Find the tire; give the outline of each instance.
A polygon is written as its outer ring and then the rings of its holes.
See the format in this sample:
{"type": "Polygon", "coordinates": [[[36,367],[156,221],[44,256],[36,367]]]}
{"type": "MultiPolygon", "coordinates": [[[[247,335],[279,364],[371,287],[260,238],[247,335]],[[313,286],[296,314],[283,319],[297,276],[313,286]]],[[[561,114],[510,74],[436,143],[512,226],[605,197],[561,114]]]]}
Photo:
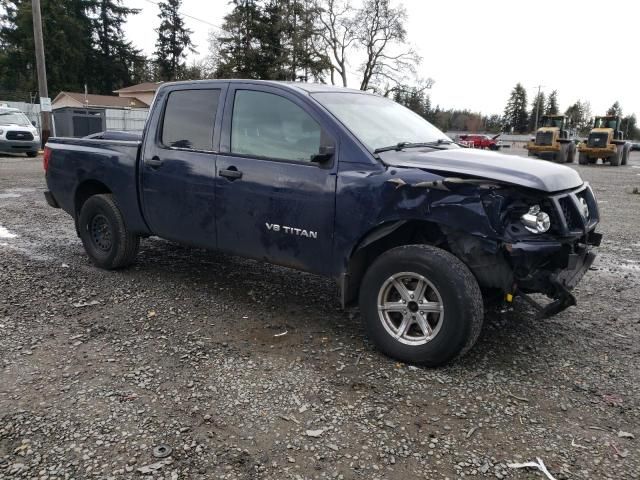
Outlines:
{"type": "Polygon", "coordinates": [[[616,152],[611,156],[608,159],[610,163],[611,166],[619,166],[622,160],[622,154],[623,146],[619,145],[616,148],[616,152]]]}
{"type": "Polygon", "coordinates": [[[575,143],[569,143],[568,146],[566,159],[566,163],[574,163],[575,161],[576,147],[575,143]]]}
{"type": "Polygon", "coordinates": [[[631,145],[629,144],[625,144],[623,150],[622,158],[621,163],[623,165],[627,165],[629,156],[630,155],[631,145]]]}
{"type": "Polygon", "coordinates": [[[560,148],[558,152],[555,154],[554,161],[556,163],[566,163],[568,155],[567,156],[568,150],[567,144],[560,144],[560,148]]]}
{"type": "Polygon", "coordinates": [[[579,153],[578,160],[579,164],[582,165],[586,165],[590,163],[590,159],[589,158],[586,154],[582,153],[579,153]]]}
{"type": "Polygon", "coordinates": [[[121,212],[115,203],[111,194],[98,194],[90,197],[82,206],[78,220],[78,226],[79,234],[87,254],[94,265],[106,269],[115,269],[124,267],[134,262],[139,246],[139,237],[129,232],[124,222],[121,212]]]}
{"type": "Polygon", "coordinates": [[[466,353],[475,343],[480,333],[484,316],[483,299],[478,283],[468,268],[455,256],[441,249],[425,245],[409,245],[394,248],[384,253],[375,260],[365,273],[360,289],[359,305],[368,335],[382,353],[401,361],[433,367],[444,364],[466,353]],[[414,300],[410,297],[418,288],[417,281],[424,285],[424,293],[414,300]],[[394,337],[392,331],[397,334],[405,321],[408,327],[399,337],[394,337]],[[379,311],[378,304],[385,304],[392,307],[388,312],[379,311]],[[404,286],[404,298],[400,294],[396,281],[404,286]],[[425,319],[431,332],[425,336],[425,319]],[[421,310],[432,308],[422,316],[421,310]],[[405,299],[406,309],[401,303],[405,299]],[[439,305],[443,308],[437,311],[439,305]]]}
{"type": "Polygon", "coordinates": [[[528,157],[536,157],[536,154],[530,151],[528,151],[528,157]]]}
{"type": "Polygon", "coordinates": [[[38,152],[36,151],[37,152],[31,151],[27,152],[26,153],[27,157],[33,158],[37,156],[38,152]]]}

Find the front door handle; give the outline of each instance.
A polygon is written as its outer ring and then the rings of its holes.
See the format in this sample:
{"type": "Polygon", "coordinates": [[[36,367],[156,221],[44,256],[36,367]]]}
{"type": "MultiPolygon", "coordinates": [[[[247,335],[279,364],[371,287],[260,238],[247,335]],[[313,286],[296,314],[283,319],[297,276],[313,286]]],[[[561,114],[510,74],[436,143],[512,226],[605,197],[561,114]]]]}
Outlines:
{"type": "Polygon", "coordinates": [[[233,180],[242,178],[243,175],[241,171],[238,171],[235,167],[231,167],[228,169],[220,169],[219,171],[219,175],[228,179],[233,180]]]}
{"type": "Polygon", "coordinates": [[[152,158],[148,159],[145,160],[145,164],[149,165],[151,167],[156,168],[161,166],[162,164],[162,160],[157,156],[153,156],[152,158]]]}

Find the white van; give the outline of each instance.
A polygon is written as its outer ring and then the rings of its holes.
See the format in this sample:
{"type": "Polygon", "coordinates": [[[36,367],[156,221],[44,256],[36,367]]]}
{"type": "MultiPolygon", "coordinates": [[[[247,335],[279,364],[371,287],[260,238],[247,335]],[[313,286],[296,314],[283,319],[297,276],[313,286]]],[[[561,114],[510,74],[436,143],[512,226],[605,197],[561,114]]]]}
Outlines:
{"type": "Polygon", "coordinates": [[[14,108],[0,107],[0,152],[13,153],[26,153],[27,156],[32,157],[36,156],[40,147],[40,137],[38,131],[23,112],[14,108]]]}

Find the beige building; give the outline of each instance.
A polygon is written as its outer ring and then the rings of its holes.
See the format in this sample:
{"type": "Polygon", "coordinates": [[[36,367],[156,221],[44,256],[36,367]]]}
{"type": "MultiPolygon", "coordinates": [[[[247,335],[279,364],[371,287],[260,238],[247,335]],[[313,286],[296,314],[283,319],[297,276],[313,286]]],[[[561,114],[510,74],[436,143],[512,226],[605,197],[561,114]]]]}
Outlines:
{"type": "Polygon", "coordinates": [[[56,96],[52,103],[52,108],[57,109],[65,107],[80,108],[136,108],[148,108],[150,104],[134,97],[126,97],[106,95],[87,94],[74,92],[66,92],[62,91],[56,96]]]}
{"type": "Polygon", "coordinates": [[[125,98],[132,98],[137,99],[149,105],[152,103],[156,91],[163,82],[146,82],[128,87],[113,91],[120,97],[125,98]]]}

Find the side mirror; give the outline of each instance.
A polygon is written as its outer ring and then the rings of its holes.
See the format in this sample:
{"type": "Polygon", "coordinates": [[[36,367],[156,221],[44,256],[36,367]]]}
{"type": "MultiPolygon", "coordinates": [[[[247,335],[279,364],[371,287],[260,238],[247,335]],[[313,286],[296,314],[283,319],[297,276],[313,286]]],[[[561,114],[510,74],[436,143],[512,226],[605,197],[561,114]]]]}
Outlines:
{"type": "Polygon", "coordinates": [[[319,147],[319,152],[316,154],[311,156],[311,162],[317,163],[321,164],[327,162],[332,159],[335,154],[335,145],[323,145],[319,147]]]}
{"type": "Polygon", "coordinates": [[[36,122],[35,121],[31,121],[32,126],[36,127],[34,126],[36,126],[36,122]]]}

